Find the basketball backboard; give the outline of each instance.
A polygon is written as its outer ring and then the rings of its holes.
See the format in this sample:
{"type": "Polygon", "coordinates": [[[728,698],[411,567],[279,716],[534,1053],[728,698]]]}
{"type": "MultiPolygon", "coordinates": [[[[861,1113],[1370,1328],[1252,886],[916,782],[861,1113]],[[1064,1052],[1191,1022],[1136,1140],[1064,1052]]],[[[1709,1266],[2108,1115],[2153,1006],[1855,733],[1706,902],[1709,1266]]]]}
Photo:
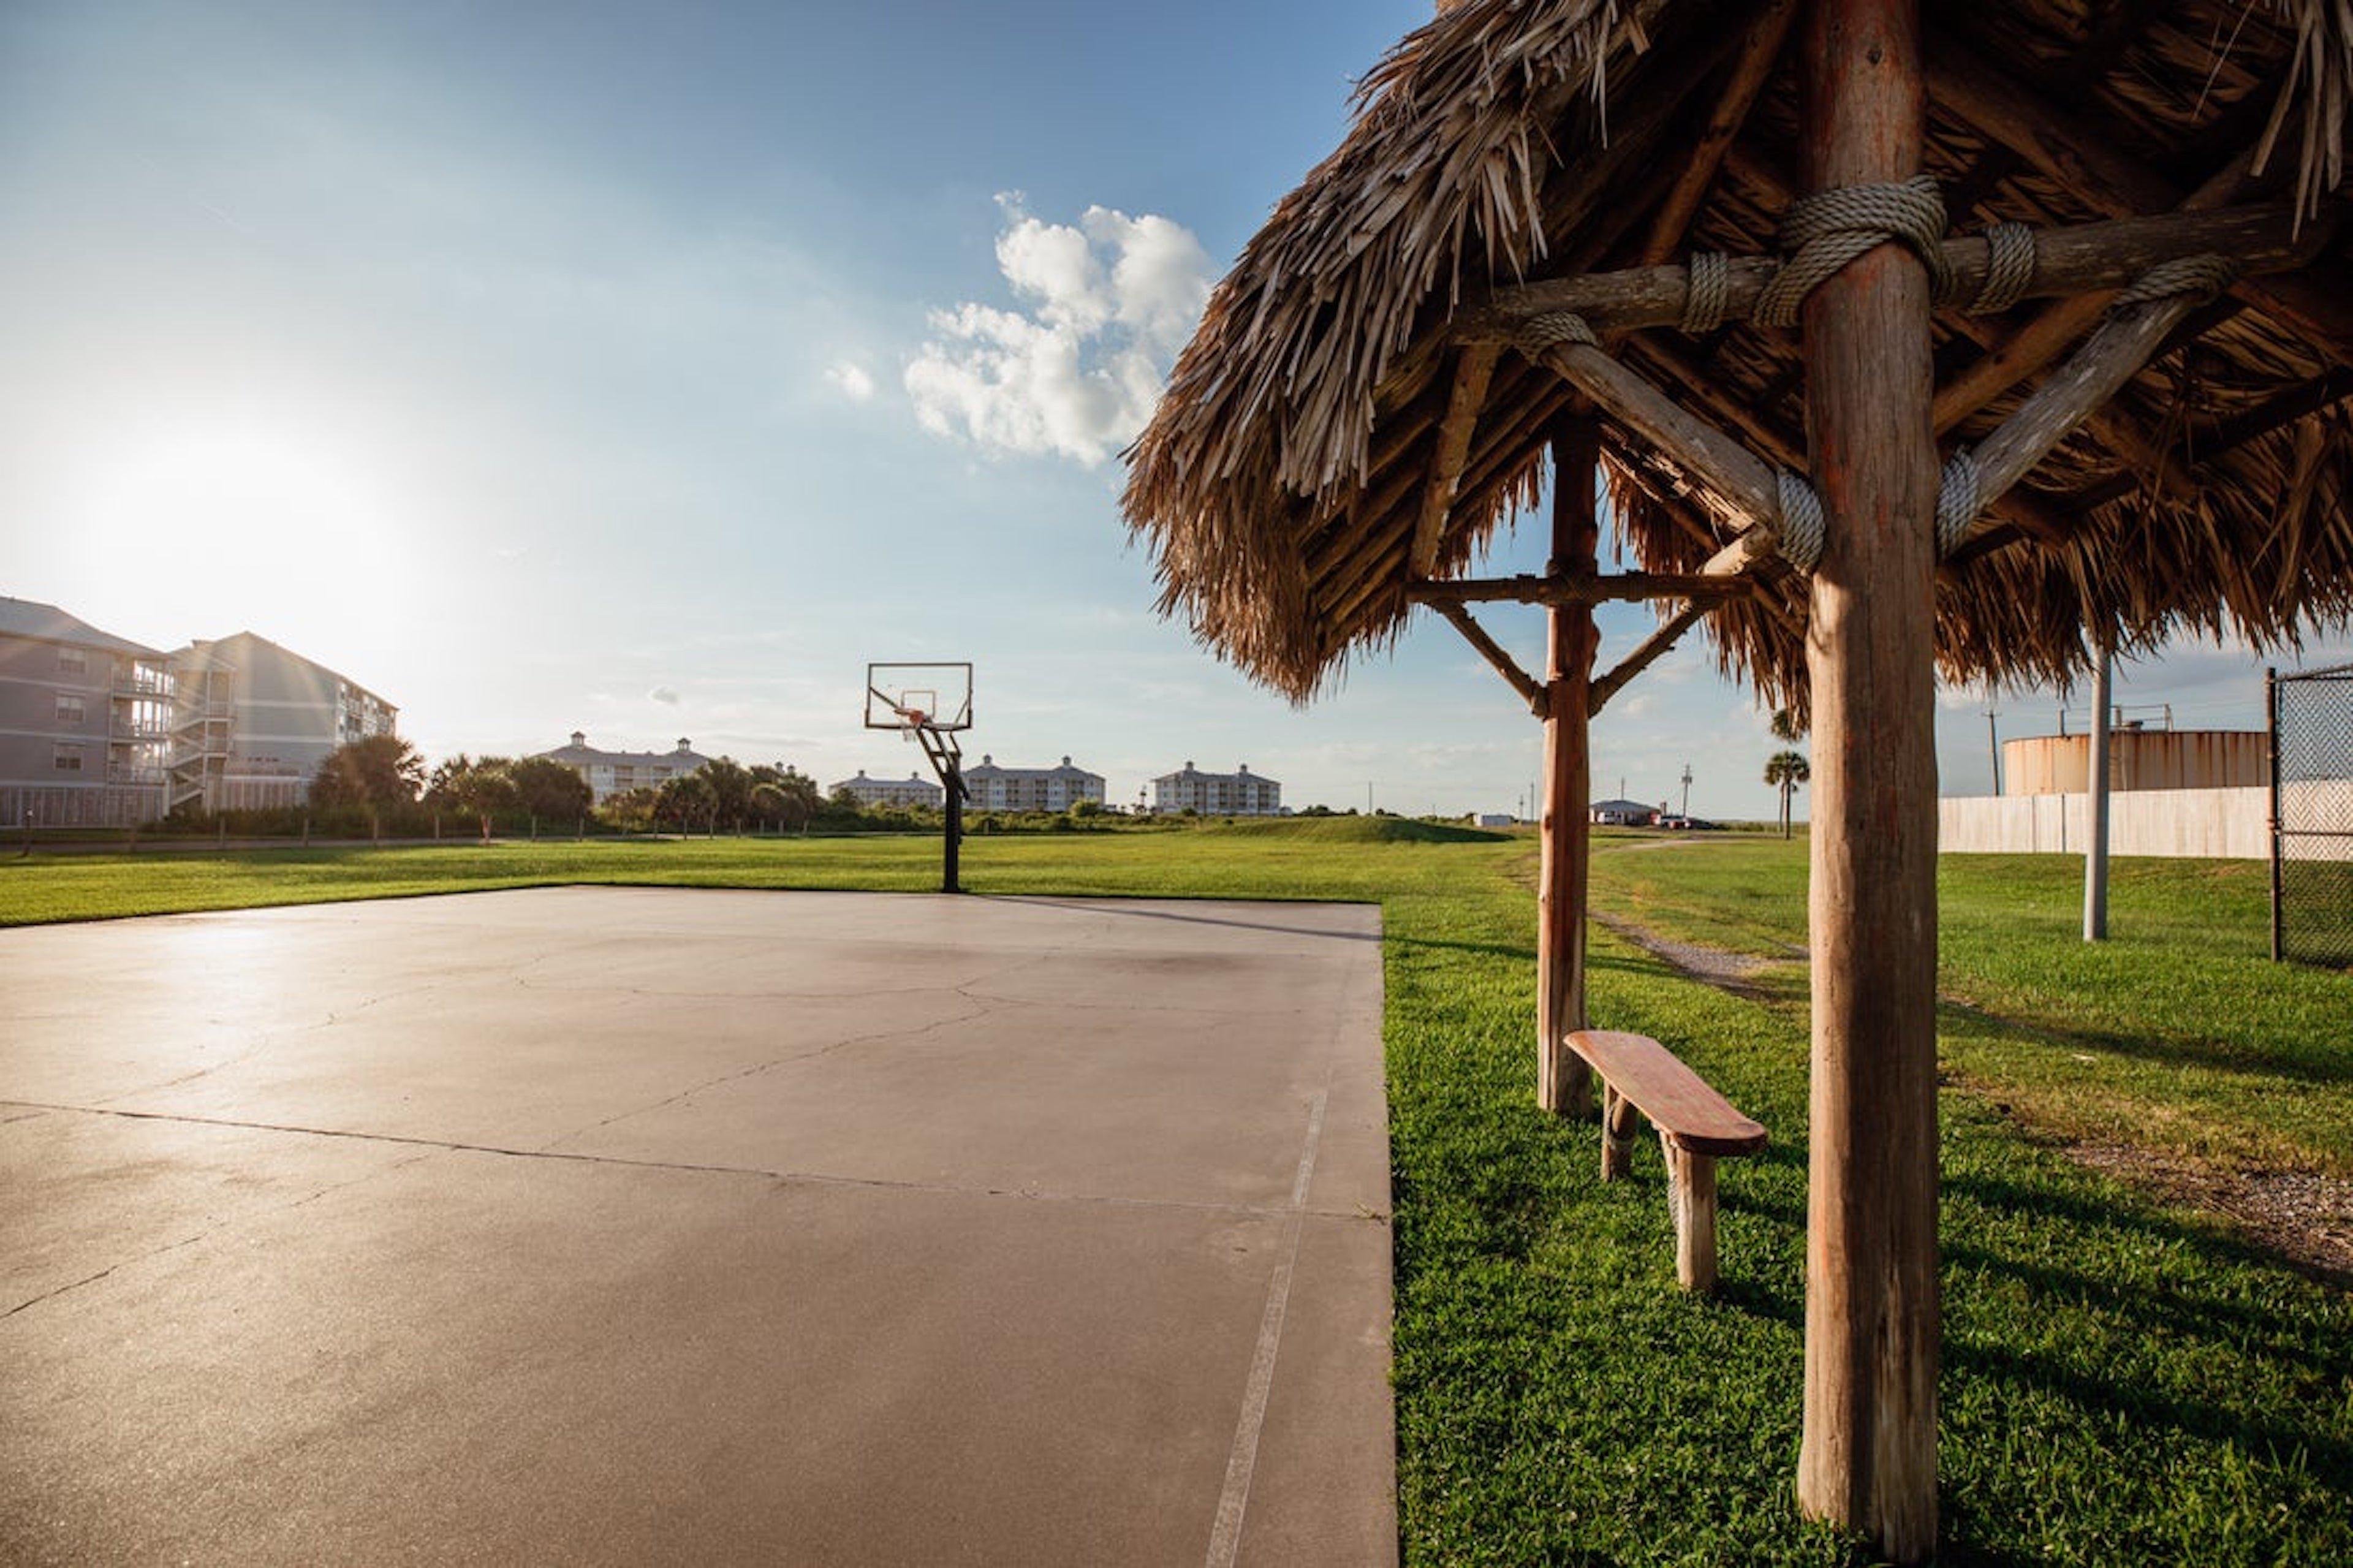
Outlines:
{"type": "Polygon", "coordinates": [[[968,662],[871,662],[867,667],[864,725],[867,729],[903,731],[919,724],[939,731],[963,731],[971,728],[973,665],[968,662]]]}

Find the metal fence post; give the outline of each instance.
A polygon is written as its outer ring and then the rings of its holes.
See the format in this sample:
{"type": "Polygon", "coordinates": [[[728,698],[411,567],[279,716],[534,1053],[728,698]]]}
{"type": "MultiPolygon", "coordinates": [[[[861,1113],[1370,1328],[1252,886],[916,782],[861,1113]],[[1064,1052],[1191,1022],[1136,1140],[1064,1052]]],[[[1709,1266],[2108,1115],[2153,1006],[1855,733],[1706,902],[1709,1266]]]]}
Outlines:
{"type": "Polygon", "coordinates": [[[2269,789],[2269,879],[2271,956],[2275,963],[2284,960],[2282,891],[2282,787],[2280,773],[2280,685],[2275,667],[2267,667],[2265,673],[2266,689],[2267,743],[2266,765],[2269,789]]]}

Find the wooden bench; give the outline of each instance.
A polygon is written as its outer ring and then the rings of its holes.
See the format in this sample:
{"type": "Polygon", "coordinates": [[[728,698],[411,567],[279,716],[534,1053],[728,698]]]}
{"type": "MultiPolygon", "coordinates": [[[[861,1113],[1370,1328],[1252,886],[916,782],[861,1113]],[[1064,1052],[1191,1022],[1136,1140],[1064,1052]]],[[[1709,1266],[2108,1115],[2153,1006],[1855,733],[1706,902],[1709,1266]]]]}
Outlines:
{"type": "Polygon", "coordinates": [[[1672,1209],[1676,1231],[1678,1280],[1686,1290],[1712,1290],[1715,1280],[1716,1159],[1751,1154],[1766,1146],[1767,1130],[1744,1114],[1656,1040],[1632,1033],[1583,1029],[1567,1035],[1567,1045],[1589,1065],[1604,1084],[1602,1180],[1615,1180],[1628,1172],[1633,1148],[1637,1113],[1650,1121],[1659,1134],[1670,1175],[1672,1209]]]}

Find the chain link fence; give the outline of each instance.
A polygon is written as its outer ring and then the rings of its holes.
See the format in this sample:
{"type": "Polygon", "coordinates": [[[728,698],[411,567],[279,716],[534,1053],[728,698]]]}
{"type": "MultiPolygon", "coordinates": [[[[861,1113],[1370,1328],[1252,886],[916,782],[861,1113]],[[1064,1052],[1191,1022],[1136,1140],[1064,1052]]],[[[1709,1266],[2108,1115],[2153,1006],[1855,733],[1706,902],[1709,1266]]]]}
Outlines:
{"type": "Polygon", "coordinates": [[[2273,950],[2274,958],[2338,967],[2353,966],[2353,664],[2272,676],[2268,679],[2272,754],[2272,864],[2273,950]]]}

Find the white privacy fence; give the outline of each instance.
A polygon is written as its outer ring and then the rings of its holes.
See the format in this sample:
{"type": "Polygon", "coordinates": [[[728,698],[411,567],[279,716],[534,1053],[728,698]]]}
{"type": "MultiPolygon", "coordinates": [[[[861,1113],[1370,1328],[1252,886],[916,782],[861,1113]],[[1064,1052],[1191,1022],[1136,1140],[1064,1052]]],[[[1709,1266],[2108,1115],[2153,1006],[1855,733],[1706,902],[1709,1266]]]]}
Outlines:
{"type": "MultiPolygon", "coordinates": [[[[2262,787],[2111,792],[2109,798],[2111,855],[2120,856],[2268,859],[2270,791],[2262,787]]],[[[2089,846],[2090,802],[2087,794],[1944,798],[1939,801],[1939,851],[1945,853],[2084,853],[2089,846]]],[[[2315,843],[2316,858],[2353,858],[2353,839],[2315,843]]],[[[2342,780],[2303,788],[2353,789],[2342,780]]]]}

